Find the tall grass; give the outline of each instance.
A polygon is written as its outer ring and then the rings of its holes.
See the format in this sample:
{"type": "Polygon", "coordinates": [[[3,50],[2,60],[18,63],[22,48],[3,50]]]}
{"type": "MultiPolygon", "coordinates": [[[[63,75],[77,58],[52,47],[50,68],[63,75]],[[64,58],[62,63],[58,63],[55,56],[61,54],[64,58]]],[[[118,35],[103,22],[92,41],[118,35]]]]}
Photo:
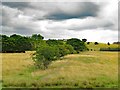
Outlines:
{"type": "Polygon", "coordinates": [[[2,55],[0,53],[0,90],[2,89],[2,55]]]}
{"type": "Polygon", "coordinates": [[[99,51],[101,47],[102,48],[118,48],[120,46],[117,44],[112,44],[108,45],[104,43],[100,43],[97,45],[94,44],[94,42],[92,42],[89,44],[86,43],[86,46],[91,50],[92,49],[94,51],[99,51]]]}
{"type": "Polygon", "coordinates": [[[51,65],[50,65],[48,69],[44,70],[35,69],[34,67],[34,63],[32,61],[31,56],[32,52],[28,52],[24,54],[23,53],[17,54],[3,54],[3,60],[2,58],[3,64],[3,87],[43,87],[60,88],[64,87],[79,88],[87,88],[106,87],[110,87],[110,88],[119,86],[118,85],[118,53],[116,52],[102,52],[96,51],[92,52],[88,51],[90,52],[85,52],[78,54],[68,55],[63,58],[63,60],[53,61],[51,65]]]}

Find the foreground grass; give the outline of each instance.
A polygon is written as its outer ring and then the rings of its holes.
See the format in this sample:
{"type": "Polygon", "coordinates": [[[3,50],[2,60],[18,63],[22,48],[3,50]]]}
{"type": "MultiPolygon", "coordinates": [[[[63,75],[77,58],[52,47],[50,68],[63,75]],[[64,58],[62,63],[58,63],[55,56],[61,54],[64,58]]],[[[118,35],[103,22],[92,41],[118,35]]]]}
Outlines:
{"type": "Polygon", "coordinates": [[[116,52],[104,52],[95,51],[91,52],[84,52],[80,54],[69,55],[65,56],[63,60],[54,61],[49,67],[48,69],[44,70],[35,69],[31,57],[32,52],[23,53],[17,54],[3,54],[2,65],[3,63],[3,87],[42,87],[61,88],[65,87],[76,88],[86,88],[105,87],[111,87],[109,88],[117,87],[118,85],[118,53],[116,52]]]}

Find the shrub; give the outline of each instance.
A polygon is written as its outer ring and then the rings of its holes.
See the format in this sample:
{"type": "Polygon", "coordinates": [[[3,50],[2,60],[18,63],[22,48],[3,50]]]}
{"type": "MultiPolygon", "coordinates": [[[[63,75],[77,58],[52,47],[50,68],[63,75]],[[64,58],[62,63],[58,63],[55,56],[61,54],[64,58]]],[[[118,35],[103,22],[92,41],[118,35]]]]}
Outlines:
{"type": "Polygon", "coordinates": [[[72,54],[76,52],[75,51],[74,48],[70,45],[64,44],[66,45],[60,45],[56,46],[59,48],[59,56],[62,57],[68,54],[72,54]]]}
{"type": "Polygon", "coordinates": [[[100,43],[96,42],[93,44],[97,45],[100,43]]]}
{"type": "Polygon", "coordinates": [[[100,48],[100,51],[120,51],[120,50],[119,46],[118,48],[100,48]]]}
{"type": "Polygon", "coordinates": [[[110,45],[109,41],[107,44],[108,45],[110,45]]]}
{"type": "Polygon", "coordinates": [[[63,45],[50,45],[46,44],[45,46],[45,44],[41,46],[36,49],[36,53],[34,54],[33,59],[35,63],[35,65],[37,68],[44,69],[48,68],[48,65],[54,60],[60,59],[59,58],[64,56],[68,54],[72,54],[76,52],[75,51],[74,48],[70,45],[65,44],[63,45]]]}
{"type": "Polygon", "coordinates": [[[68,54],[69,53],[69,49],[68,51],[64,45],[58,45],[59,50],[59,54],[61,58],[62,57],[68,54]]]}
{"type": "Polygon", "coordinates": [[[87,42],[87,44],[90,44],[90,42],[87,42]]]}
{"type": "Polygon", "coordinates": [[[69,50],[68,54],[75,54],[76,52],[72,46],[68,44],[65,45],[65,46],[67,50],[69,50]]]}
{"type": "Polygon", "coordinates": [[[73,46],[74,50],[76,50],[78,52],[87,50],[87,47],[86,47],[84,42],[76,38],[71,38],[73,39],[68,39],[67,41],[67,45],[68,44],[70,45],[73,46]]]}
{"type": "Polygon", "coordinates": [[[35,65],[39,68],[44,69],[48,68],[48,66],[53,60],[57,60],[60,56],[59,55],[59,49],[57,47],[53,46],[43,45],[45,46],[42,46],[38,48],[37,49],[35,55],[33,57],[34,62],[35,60],[35,65]]]}
{"type": "Polygon", "coordinates": [[[59,40],[50,39],[46,41],[47,44],[51,46],[56,45],[63,45],[65,43],[63,41],[59,40]]]}
{"type": "Polygon", "coordinates": [[[86,39],[82,39],[83,42],[86,42],[88,40],[86,39]]]}

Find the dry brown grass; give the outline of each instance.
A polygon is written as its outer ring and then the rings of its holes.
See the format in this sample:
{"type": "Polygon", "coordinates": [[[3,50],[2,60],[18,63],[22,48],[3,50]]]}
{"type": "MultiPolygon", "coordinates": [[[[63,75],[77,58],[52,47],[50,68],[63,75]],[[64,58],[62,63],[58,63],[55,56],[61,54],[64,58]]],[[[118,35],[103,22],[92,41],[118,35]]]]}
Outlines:
{"type": "Polygon", "coordinates": [[[66,86],[71,87],[98,87],[96,86],[103,87],[112,87],[117,86],[118,76],[118,53],[116,52],[101,52],[97,51],[99,52],[84,52],[80,54],[70,55],[65,56],[63,60],[61,60],[53,61],[49,68],[45,70],[34,69],[30,71],[26,68],[30,68],[30,66],[33,66],[33,62],[31,58],[31,56],[32,52],[23,53],[17,54],[3,54],[3,60],[2,58],[3,64],[3,74],[4,86],[13,86],[17,85],[18,86],[22,86],[24,82],[24,84],[28,87],[31,87],[33,83],[38,87],[44,86],[44,87],[48,86],[53,87],[57,85],[59,87],[66,86]],[[20,72],[18,71],[21,71],[23,75],[19,74],[20,72]],[[27,79],[27,83],[26,81],[27,79]]]}
{"type": "Polygon", "coordinates": [[[33,64],[33,62],[31,58],[32,52],[29,52],[25,53],[2,53],[2,64],[3,76],[7,74],[8,75],[10,75],[12,73],[16,73],[18,71],[23,70],[23,69],[28,67],[28,66],[33,64]]]}

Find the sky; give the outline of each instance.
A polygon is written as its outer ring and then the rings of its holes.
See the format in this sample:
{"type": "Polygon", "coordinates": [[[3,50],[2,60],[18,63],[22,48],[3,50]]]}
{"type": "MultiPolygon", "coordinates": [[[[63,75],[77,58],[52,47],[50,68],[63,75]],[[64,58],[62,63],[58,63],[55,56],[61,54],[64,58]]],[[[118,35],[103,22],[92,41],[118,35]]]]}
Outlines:
{"type": "Polygon", "coordinates": [[[86,37],[87,41],[94,42],[94,41],[107,43],[108,42],[112,43],[118,41],[118,0],[105,0],[102,2],[98,1],[100,0],[95,0],[93,1],[89,0],[86,2],[68,2],[70,1],[64,2],[41,2],[37,1],[35,2],[31,1],[23,2],[2,2],[0,6],[2,10],[0,10],[0,15],[2,19],[2,22],[0,22],[0,27],[2,27],[2,32],[0,33],[7,35],[17,34],[26,36],[30,36],[33,34],[41,34],[46,39],[66,39],[75,38],[82,39],[86,37]]]}

